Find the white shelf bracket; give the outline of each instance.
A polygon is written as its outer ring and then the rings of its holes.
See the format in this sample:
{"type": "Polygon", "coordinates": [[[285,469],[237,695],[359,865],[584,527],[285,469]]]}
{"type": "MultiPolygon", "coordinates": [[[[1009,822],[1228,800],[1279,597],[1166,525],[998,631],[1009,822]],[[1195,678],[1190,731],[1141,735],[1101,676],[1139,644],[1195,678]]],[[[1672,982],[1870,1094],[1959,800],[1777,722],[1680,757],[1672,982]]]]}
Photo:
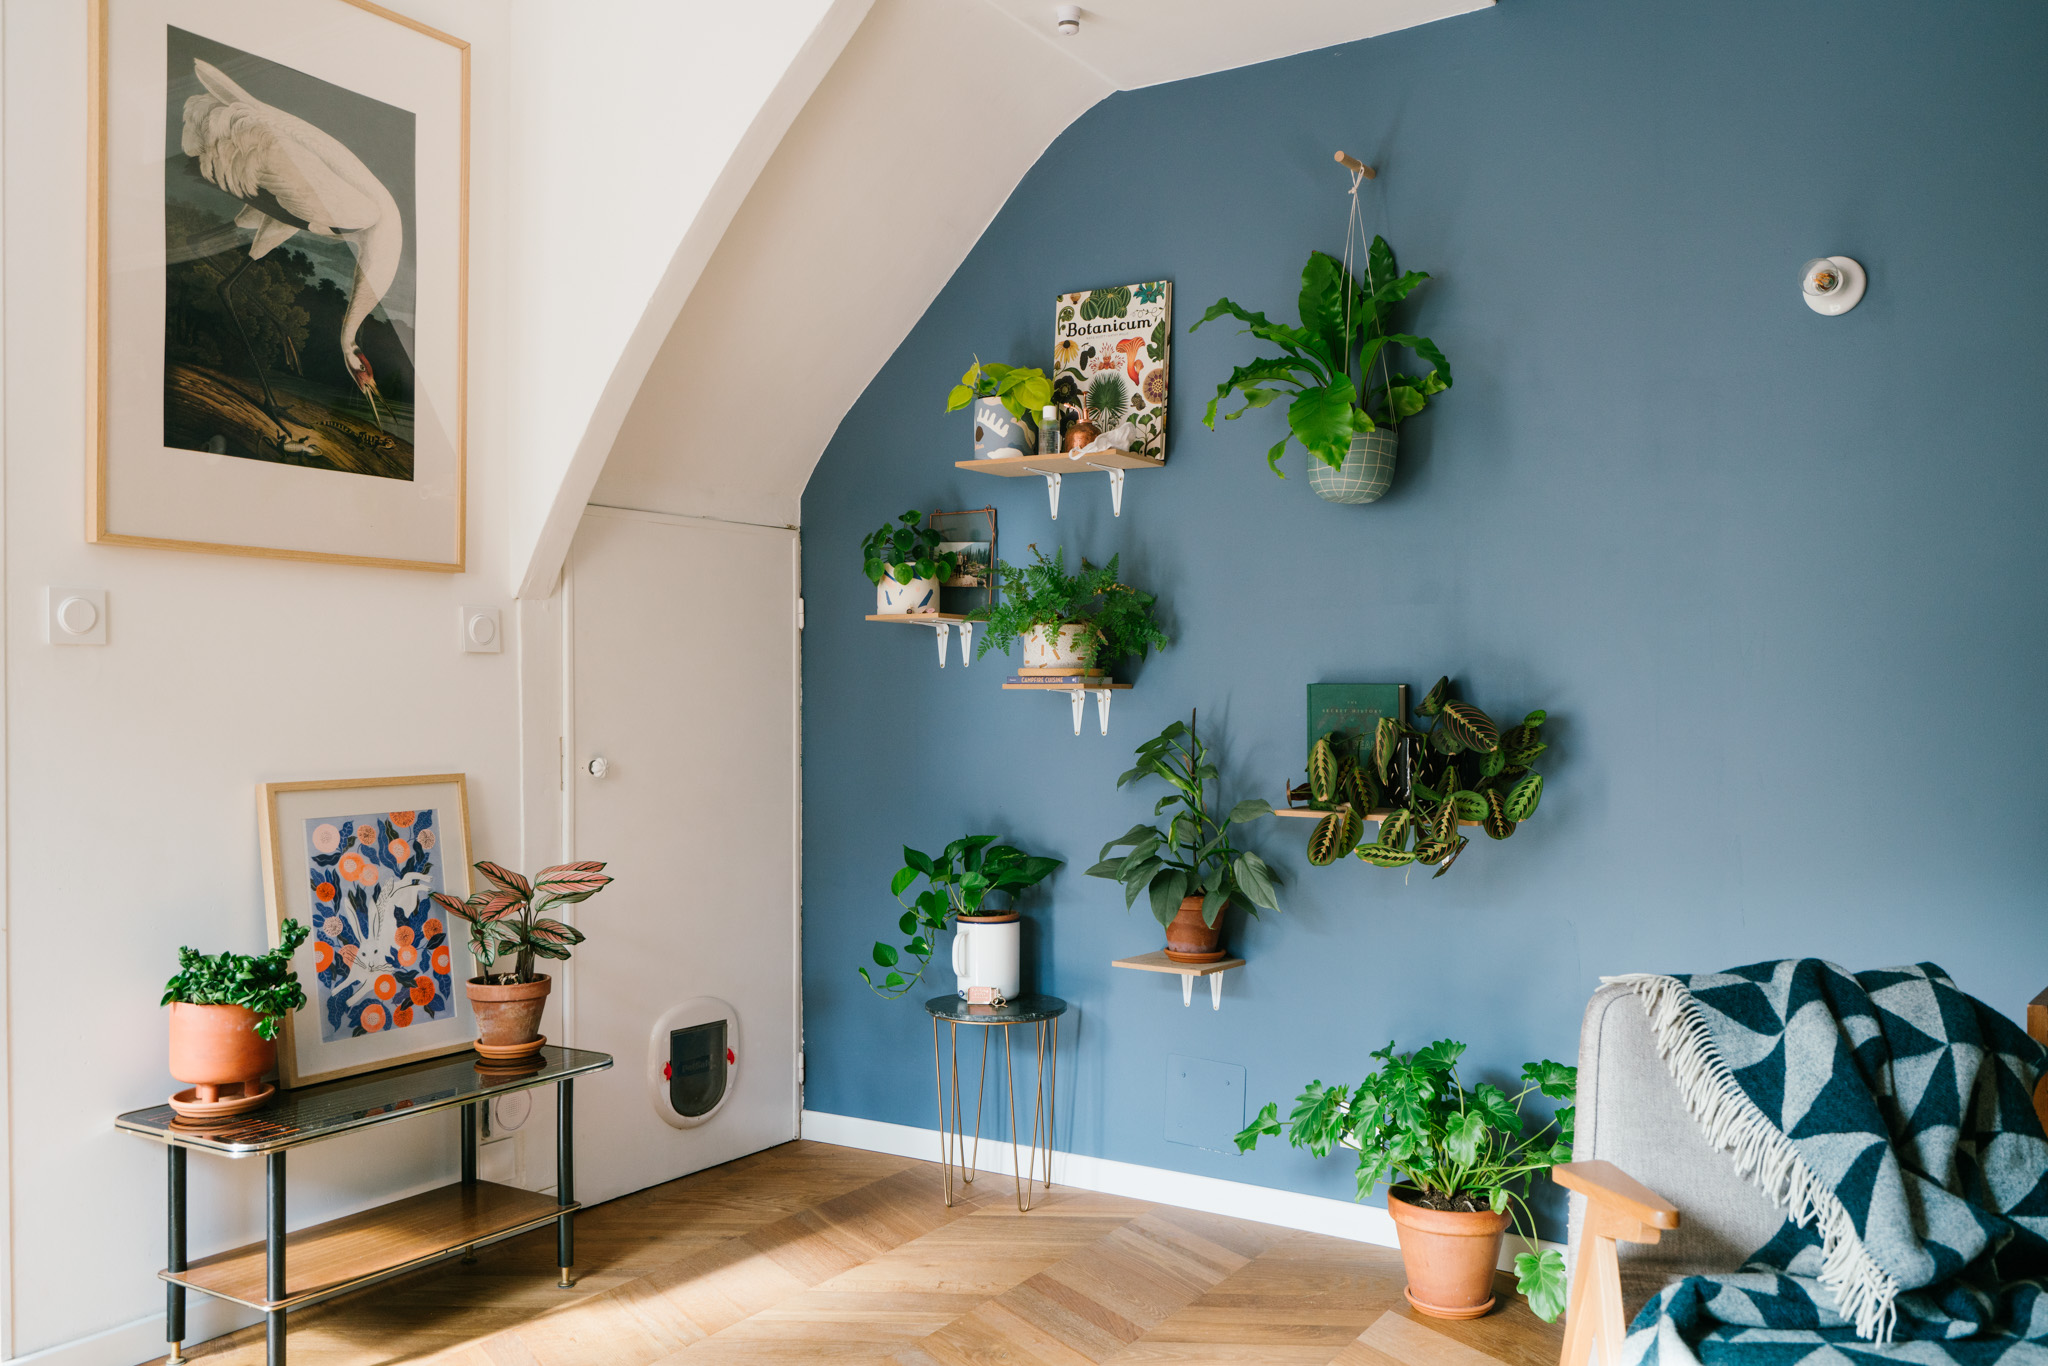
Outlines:
{"type": "Polygon", "coordinates": [[[1078,737],[1081,733],[1082,722],[1087,694],[1084,690],[1076,689],[1070,693],[1072,716],[1073,734],[1078,737]]]}
{"type": "Polygon", "coordinates": [[[946,667],[951,623],[945,622],[934,623],[939,665],[942,670],[946,667]]]}
{"type": "Polygon", "coordinates": [[[1125,470],[1114,468],[1108,471],[1113,511],[1113,517],[1120,517],[1121,505],[1124,486],[1125,470]]]}
{"type": "Polygon", "coordinates": [[[1212,1010],[1220,1011],[1220,1004],[1224,974],[1220,973],[1210,974],[1209,980],[1212,1004],[1212,1010]]]}
{"type": "Polygon", "coordinates": [[[1095,692],[1100,731],[1101,735],[1106,737],[1108,733],[1109,714],[1112,692],[1106,688],[1095,692]]]}
{"type": "Polygon", "coordinates": [[[1180,978],[1182,985],[1183,1001],[1184,1007],[1191,1006],[1192,998],[1193,976],[1188,974],[1182,974],[1180,978]]]}
{"type": "Polygon", "coordinates": [[[1058,473],[1045,474],[1048,490],[1051,516],[1051,520],[1057,520],[1062,475],[1058,473]]]}
{"type": "MultiPolygon", "coordinates": [[[[972,641],[974,623],[964,621],[959,623],[960,641],[960,650],[963,669],[971,667],[971,657],[970,648],[972,641]]],[[[943,654],[943,636],[941,642],[943,654]]]]}

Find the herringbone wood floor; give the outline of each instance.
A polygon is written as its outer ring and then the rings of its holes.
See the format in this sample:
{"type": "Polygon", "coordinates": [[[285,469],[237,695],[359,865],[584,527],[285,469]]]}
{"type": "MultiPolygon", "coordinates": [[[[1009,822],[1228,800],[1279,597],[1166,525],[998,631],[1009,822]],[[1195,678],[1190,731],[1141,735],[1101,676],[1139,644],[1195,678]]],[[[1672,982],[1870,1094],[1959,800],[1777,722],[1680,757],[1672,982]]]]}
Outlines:
{"type": "MultiPolygon", "coordinates": [[[[1551,1366],[1561,1349],[1562,1329],[1537,1322],[1502,1276],[1499,1310],[1465,1324],[1422,1319],[1405,1306],[1397,1252],[1255,1223],[1056,1187],[1027,1215],[1016,1212],[1008,1177],[981,1176],[963,1204],[942,1205],[939,1168],[923,1162],[798,1141],[591,1209],[578,1217],[579,1285],[556,1289],[552,1230],[483,1249],[476,1265],[445,1264],[290,1317],[289,1358],[297,1366],[367,1366],[432,1359],[438,1366],[707,1366],[717,1363],[889,1363],[893,1366],[1139,1366],[1202,1363],[1297,1363],[1301,1366],[1551,1366]]],[[[258,1366],[264,1352],[260,1327],[217,1340],[192,1352],[206,1366],[258,1366]]]]}

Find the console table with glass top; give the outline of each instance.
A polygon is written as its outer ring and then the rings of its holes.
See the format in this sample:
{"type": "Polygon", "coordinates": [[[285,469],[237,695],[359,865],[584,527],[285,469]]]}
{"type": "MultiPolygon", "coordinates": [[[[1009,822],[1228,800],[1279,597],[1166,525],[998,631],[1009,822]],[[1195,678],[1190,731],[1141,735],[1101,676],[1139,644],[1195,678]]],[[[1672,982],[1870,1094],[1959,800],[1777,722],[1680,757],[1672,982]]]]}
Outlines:
{"type": "Polygon", "coordinates": [[[205,1123],[183,1120],[166,1105],[120,1114],[116,1129],[168,1146],[168,1247],[166,1327],[170,1363],[181,1363],[186,1290],[226,1299],[265,1312],[268,1366],[284,1366],[285,1314],[434,1260],[555,1222],[561,1287],[573,1285],[573,1078],[612,1067],[611,1055],[547,1046],[524,1068],[492,1067],[470,1052],[279,1093],[268,1105],[243,1115],[205,1123]],[[457,1105],[461,1115],[461,1179],[456,1183],[286,1235],[286,1151],[290,1148],[457,1105]],[[263,1154],[267,1168],[267,1239],[188,1262],[186,1250],[186,1153],[194,1150],[238,1158],[263,1154]],[[478,1107],[494,1097],[553,1083],[558,1089],[556,1197],[477,1179],[478,1107]]]}

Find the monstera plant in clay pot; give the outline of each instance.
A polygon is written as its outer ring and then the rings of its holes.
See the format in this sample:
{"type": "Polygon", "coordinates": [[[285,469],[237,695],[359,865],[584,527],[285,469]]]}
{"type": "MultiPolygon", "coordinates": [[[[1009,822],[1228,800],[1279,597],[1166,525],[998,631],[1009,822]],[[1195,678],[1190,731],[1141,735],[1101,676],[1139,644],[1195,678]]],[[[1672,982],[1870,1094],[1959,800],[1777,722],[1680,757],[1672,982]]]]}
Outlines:
{"type": "Polygon", "coordinates": [[[585,901],[611,882],[602,862],[576,862],[542,869],[531,879],[485,860],[474,865],[489,885],[463,901],[440,891],[431,895],[439,906],[470,925],[470,946],[480,974],[467,982],[467,992],[479,1030],[476,1052],[493,1061],[510,1061],[535,1054],[546,1041],[537,1028],[553,982],[535,970],[536,959],[568,960],[573,947],[586,939],[578,929],[543,914],[556,908],[585,901]],[[492,971],[509,958],[511,971],[492,971]]]}

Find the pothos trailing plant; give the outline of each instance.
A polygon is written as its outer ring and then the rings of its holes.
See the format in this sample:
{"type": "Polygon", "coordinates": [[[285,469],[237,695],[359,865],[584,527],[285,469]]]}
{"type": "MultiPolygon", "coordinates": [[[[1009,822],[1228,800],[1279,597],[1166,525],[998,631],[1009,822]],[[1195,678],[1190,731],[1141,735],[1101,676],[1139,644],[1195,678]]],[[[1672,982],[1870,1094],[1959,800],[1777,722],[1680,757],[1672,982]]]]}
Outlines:
{"type": "Polygon", "coordinates": [[[998,363],[983,363],[977,358],[948,395],[946,412],[961,410],[979,397],[995,397],[1015,417],[1035,428],[1042,409],[1053,401],[1052,383],[1039,368],[1014,367],[998,363]]]}
{"type": "Polygon", "coordinates": [[[1054,636],[1065,626],[1080,627],[1076,648],[1090,669],[1130,656],[1143,656],[1149,648],[1163,648],[1170,641],[1151,614],[1156,598],[1119,582],[1119,556],[1099,567],[1084,559],[1077,574],[1066,572],[1063,546],[1048,560],[1033,543],[1030,547],[1035,562],[1022,568],[1000,561],[995,569],[1002,590],[996,604],[968,613],[968,620],[988,623],[976,653],[979,659],[992,649],[1007,653],[1018,637],[1041,627],[1054,636]]]}
{"type": "Polygon", "coordinates": [[[1202,895],[1204,924],[1213,928],[1227,903],[1236,898],[1253,917],[1262,909],[1278,912],[1277,875],[1257,853],[1232,846],[1229,827],[1273,814],[1270,804],[1254,797],[1239,801],[1219,820],[1208,797],[1209,784],[1219,779],[1219,770],[1197,733],[1193,712],[1188,723],[1172,722],[1157,736],[1137,747],[1137,764],[1118,778],[1118,788],[1148,777],[1159,777],[1174,789],[1155,804],[1155,816],[1174,810],[1165,829],[1141,823],[1105,845],[1086,874],[1122,883],[1128,909],[1141,893],[1148,894],[1151,912],[1163,927],[1172,923],[1185,896],[1202,895]],[[1129,851],[1114,859],[1109,854],[1120,847],[1129,851]]]}
{"type": "Polygon", "coordinates": [[[871,952],[874,965],[887,974],[878,983],[865,966],[858,969],[861,979],[879,994],[892,1000],[911,991],[928,967],[933,951],[933,936],[946,930],[949,917],[980,914],[990,893],[1015,894],[1037,884],[1063,864],[1061,860],[1027,854],[1012,846],[993,843],[995,835],[978,835],[952,841],[936,858],[906,846],[903,850],[904,865],[891,877],[890,892],[905,908],[897,924],[907,941],[901,948],[877,940],[871,952]],[[912,900],[905,901],[904,894],[922,876],[929,885],[912,900]],[[905,957],[916,960],[916,968],[905,977],[905,957]]]}
{"type": "Polygon", "coordinates": [[[274,1040],[283,1018],[306,1005],[308,998],[291,964],[293,954],[309,935],[308,927],[294,919],[286,919],[280,928],[280,943],[266,954],[254,956],[227,951],[208,956],[186,946],[179,949],[179,969],[167,982],[160,1004],[225,1005],[245,1007],[259,1016],[254,1030],[264,1040],[274,1040]]]}
{"type": "Polygon", "coordinates": [[[584,902],[613,881],[602,862],[579,862],[543,868],[530,880],[493,862],[483,861],[473,865],[491,886],[462,900],[442,891],[430,894],[435,904],[470,925],[470,946],[481,976],[475,980],[499,986],[538,981],[534,968],[535,958],[567,960],[573,947],[587,938],[579,929],[541,914],[556,907],[584,902]],[[490,968],[507,953],[514,955],[514,971],[494,974],[490,968]]]}
{"type": "Polygon", "coordinates": [[[958,573],[958,556],[951,552],[940,553],[939,547],[943,538],[937,529],[923,525],[925,515],[912,508],[868,535],[862,542],[864,571],[872,583],[878,586],[885,575],[904,585],[918,578],[952,578],[958,573]]]}
{"type": "MultiPolygon", "coordinates": [[[[1401,1179],[1414,1190],[1402,1198],[1434,1210],[1511,1212],[1514,1228],[1530,1249],[1515,1257],[1518,1287],[1540,1318],[1553,1322],[1565,1308],[1565,1266],[1558,1251],[1539,1251],[1526,1198],[1529,1179],[1571,1159],[1577,1068],[1547,1060],[1523,1066],[1521,1089],[1512,1096],[1488,1081],[1467,1090],[1458,1079],[1457,1064],[1467,1045],[1445,1039],[1411,1055],[1396,1054],[1394,1043],[1369,1055],[1381,1065],[1354,1088],[1310,1082],[1297,1099],[1284,1129],[1288,1142],[1321,1158],[1340,1145],[1358,1151],[1357,1198],[1362,1200],[1382,1181],[1401,1179]],[[1535,1093],[1567,1103],[1531,1133],[1520,1111],[1526,1096],[1535,1093]]],[[[1268,1103],[1235,1139],[1240,1152],[1250,1152],[1261,1138],[1283,1133],[1276,1103],[1268,1103]]]]}
{"type": "MultiPolygon", "coordinates": [[[[1234,369],[1208,405],[1202,422],[1213,431],[1218,404],[1237,390],[1244,406],[1224,416],[1230,421],[1286,398],[1289,435],[1330,468],[1342,468],[1353,436],[1395,424],[1422,411],[1430,397],[1451,387],[1452,377],[1446,358],[1429,338],[1389,330],[1390,311],[1429,276],[1422,272],[1398,273],[1391,246],[1376,236],[1366,253],[1366,282],[1356,281],[1337,257],[1313,251],[1304,269],[1298,303],[1300,326],[1276,323],[1225,298],[1219,299],[1189,331],[1226,314],[1246,323],[1245,332],[1280,347],[1285,355],[1261,358],[1234,369]],[[1404,346],[1430,364],[1432,370],[1420,377],[1389,371],[1387,347],[1404,346]],[[1371,375],[1376,360],[1381,371],[1376,383],[1371,375]]],[[[1268,453],[1269,466],[1282,478],[1278,463],[1289,441],[1285,436],[1268,453]]]]}

